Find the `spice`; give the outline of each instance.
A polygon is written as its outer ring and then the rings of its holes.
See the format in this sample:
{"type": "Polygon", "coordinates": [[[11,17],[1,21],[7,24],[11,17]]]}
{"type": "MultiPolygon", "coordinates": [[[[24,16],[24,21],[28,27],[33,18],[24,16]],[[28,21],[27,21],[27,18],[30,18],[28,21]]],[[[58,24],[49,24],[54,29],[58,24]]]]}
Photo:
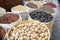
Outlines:
{"type": "Polygon", "coordinates": [[[33,0],[24,0],[27,1],[31,2],[33,0]]]}
{"type": "Polygon", "coordinates": [[[11,13],[8,13],[0,17],[0,23],[7,24],[11,24],[9,23],[14,22],[18,20],[19,19],[19,15],[11,13]]]}
{"type": "Polygon", "coordinates": [[[47,5],[44,5],[40,7],[40,10],[45,11],[51,13],[49,14],[55,13],[55,11],[51,6],[47,5]]]}
{"type": "Polygon", "coordinates": [[[12,7],[12,10],[19,11],[26,11],[27,8],[26,7],[21,5],[16,5],[18,6],[12,7]]]}
{"type": "Polygon", "coordinates": [[[33,4],[35,4],[39,7],[41,7],[43,3],[40,1],[34,1],[33,4]]]}
{"type": "Polygon", "coordinates": [[[38,9],[38,6],[32,3],[27,3],[26,5],[30,8],[36,9],[37,7],[38,9]]]}

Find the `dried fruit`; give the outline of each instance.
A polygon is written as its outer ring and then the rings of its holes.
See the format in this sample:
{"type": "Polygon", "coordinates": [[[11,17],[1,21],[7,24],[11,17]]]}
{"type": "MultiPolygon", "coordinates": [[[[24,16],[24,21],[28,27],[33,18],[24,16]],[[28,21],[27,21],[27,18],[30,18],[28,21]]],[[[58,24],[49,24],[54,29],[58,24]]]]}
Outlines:
{"type": "Polygon", "coordinates": [[[30,13],[30,17],[33,19],[38,20],[41,22],[49,22],[53,20],[53,16],[50,14],[46,12],[42,11],[35,11],[37,10],[34,11],[30,13]]]}

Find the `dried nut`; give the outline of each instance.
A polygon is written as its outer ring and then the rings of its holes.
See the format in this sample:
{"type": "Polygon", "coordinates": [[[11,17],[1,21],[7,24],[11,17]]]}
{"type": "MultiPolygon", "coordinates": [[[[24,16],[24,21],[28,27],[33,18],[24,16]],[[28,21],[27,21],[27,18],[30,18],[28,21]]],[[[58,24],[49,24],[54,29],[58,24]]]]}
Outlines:
{"type": "Polygon", "coordinates": [[[19,25],[17,28],[12,27],[14,28],[11,29],[15,28],[14,29],[10,34],[8,38],[10,40],[48,40],[49,38],[49,33],[47,28],[45,27],[47,26],[41,26],[43,25],[39,23],[35,23],[32,22],[28,23],[27,25],[27,23],[22,26],[19,25]]]}
{"type": "Polygon", "coordinates": [[[45,35],[46,34],[42,33],[41,32],[40,37],[45,37],[45,35]]]}

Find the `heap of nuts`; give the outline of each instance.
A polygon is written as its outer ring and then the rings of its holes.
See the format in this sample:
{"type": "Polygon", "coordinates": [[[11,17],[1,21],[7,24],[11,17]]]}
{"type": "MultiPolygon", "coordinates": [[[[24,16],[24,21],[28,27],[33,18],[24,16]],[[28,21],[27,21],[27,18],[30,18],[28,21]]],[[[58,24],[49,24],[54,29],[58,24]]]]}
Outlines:
{"type": "Polygon", "coordinates": [[[8,35],[8,39],[11,40],[49,40],[49,35],[50,37],[49,32],[49,31],[47,27],[45,27],[47,26],[39,23],[33,22],[28,22],[26,23],[20,24],[16,27],[12,27],[8,35]]]}

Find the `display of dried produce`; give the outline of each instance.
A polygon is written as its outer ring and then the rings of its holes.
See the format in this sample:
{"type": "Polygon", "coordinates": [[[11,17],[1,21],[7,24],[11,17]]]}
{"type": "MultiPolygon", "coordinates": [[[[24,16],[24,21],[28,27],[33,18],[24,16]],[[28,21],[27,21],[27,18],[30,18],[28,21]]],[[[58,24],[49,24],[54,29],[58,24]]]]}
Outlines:
{"type": "Polygon", "coordinates": [[[8,40],[49,40],[50,39],[50,35],[49,30],[46,25],[42,24],[38,21],[32,20],[34,21],[27,21],[19,22],[13,26],[10,30],[8,34],[8,40]]]}
{"type": "Polygon", "coordinates": [[[35,20],[37,20],[41,22],[49,22],[53,20],[53,16],[50,14],[46,12],[39,10],[40,11],[36,10],[34,12],[33,10],[30,14],[30,17],[35,20]]]}

